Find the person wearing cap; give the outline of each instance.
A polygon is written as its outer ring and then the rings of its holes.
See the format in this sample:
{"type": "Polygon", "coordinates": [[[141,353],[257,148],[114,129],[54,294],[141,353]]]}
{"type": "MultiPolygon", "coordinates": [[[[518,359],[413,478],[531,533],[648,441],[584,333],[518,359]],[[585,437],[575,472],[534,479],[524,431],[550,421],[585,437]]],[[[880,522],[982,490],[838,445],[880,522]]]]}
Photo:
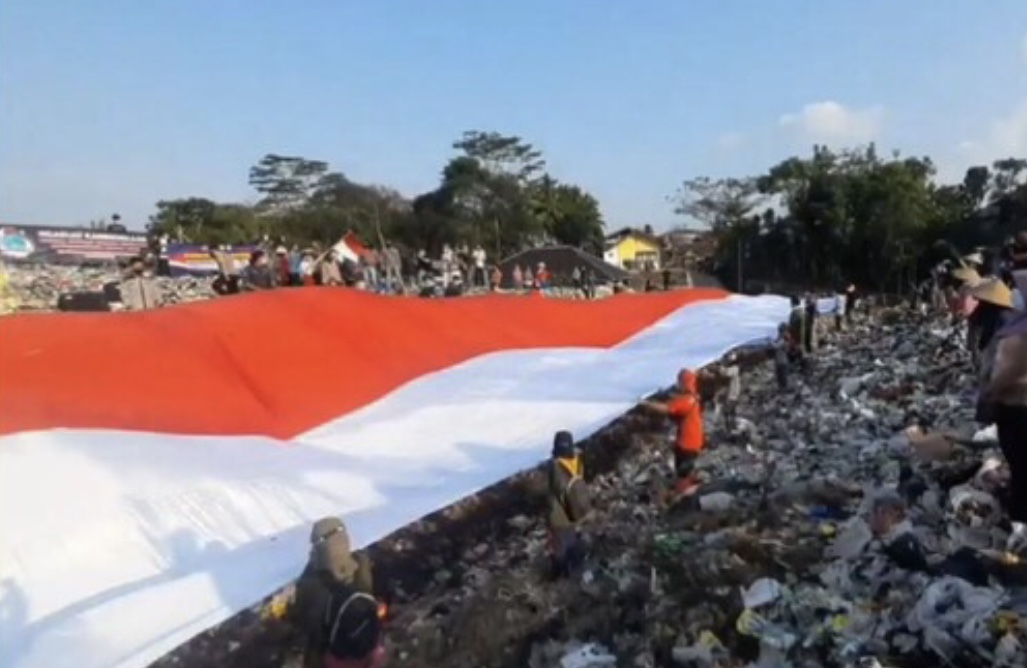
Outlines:
{"type": "Polygon", "coordinates": [[[689,496],[698,489],[699,481],[695,473],[696,461],[704,446],[703,418],[700,398],[698,393],[696,373],[689,369],[682,369],[679,373],[672,397],[666,402],[643,401],[640,406],[656,413],[667,416],[676,423],[676,433],[674,445],[674,465],[676,481],[674,489],[675,496],[689,496]]]}
{"type": "Polygon", "coordinates": [[[370,560],[362,553],[354,557],[347,530],[342,520],[336,517],[326,517],[313,524],[310,536],[310,550],[307,564],[296,583],[292,603],[289,607],[289,618],[304,635],[306,640],[304,659],[304,668],[325,668],[331,664],[327,657],[328,635],[324,622],[326,610],[331,603],[333,586],[338,583],[351,587],[358,592],[373,595],[373,575],[370,560]]]}
{"type": "Polygon", "coordinates": [[[278,245],[275,250],[275,257],[272,263],[272,267],[275,284],[279,286],[291,286],[292,262],[289,256],[289,252],[285,245],[278,245]]]}
{"type": "Polygon", "coordinates": [[[591,513],[591,501],[584,475],[582,458],[569,431],[555,433],[548,473],[548,495],[549,501],[548,520],[550,539],[552,574],[554,578],[566,577],[575,573],[582,565],[585,555],[580,532],[581,525],[591,513]]]}

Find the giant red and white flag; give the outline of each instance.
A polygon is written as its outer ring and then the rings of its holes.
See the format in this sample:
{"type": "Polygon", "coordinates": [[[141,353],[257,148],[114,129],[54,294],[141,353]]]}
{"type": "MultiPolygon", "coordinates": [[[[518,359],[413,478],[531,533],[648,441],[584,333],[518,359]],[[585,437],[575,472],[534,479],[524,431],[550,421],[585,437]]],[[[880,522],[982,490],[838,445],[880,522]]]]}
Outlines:
{"type": "Polygon", "coordinates": [[[0,581],[4,617],[0,632],[0,666],[11,667],[139,668],[295,578],[305,559],[309,522],[328,514],[344,515],[357,546],[366,545],[441,507],[537,463],[547,455],[553,432],[566,428],[582,439],[629,409],[640,395],[670,383],[678,367],[704,365],[736,345],[770,336],[789,311],[786,299],[741,297],[710,289],[624,296],[590,302],[495,296],[442,300],[385,297],[335,288],[307,288],[254,294],[142,313],[21,315],[2,319],[0,330],[0,581]]]}

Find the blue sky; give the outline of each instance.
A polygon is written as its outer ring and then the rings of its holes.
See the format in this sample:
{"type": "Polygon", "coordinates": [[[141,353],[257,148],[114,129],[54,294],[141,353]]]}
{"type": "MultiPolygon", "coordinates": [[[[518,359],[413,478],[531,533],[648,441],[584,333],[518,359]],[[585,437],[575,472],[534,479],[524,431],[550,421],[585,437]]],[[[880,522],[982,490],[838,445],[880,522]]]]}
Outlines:
{"type": "Polygon", "coordinates": [[[934,155],[946,177],[960,174],[967,164],[1027,152],[1027,3],[1023,0],[634,0],[3,0],[0,11],[0,221],[76,225],[117,212],[133,227],[142,226],[158,199],[192,195],[239,201],[254,198],[246,182],[248,167],[269,151],[322,159],[354,179],[392,185],[408,196],[433,188],[455,138],[468,128],[522,135],[544,150],[554,176],[583,185],[600,199],[609,226],[649,223],[662,228],[675,222],[666,198],[685,177],[753,173],[818,141],[840,146],[875,139],[883,147],[934,155]]]}

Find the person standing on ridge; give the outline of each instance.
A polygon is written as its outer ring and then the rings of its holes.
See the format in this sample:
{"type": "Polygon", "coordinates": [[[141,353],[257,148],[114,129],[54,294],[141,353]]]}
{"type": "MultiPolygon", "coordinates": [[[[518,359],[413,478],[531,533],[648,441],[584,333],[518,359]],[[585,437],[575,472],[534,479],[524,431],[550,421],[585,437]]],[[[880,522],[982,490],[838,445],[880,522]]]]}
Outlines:
{"type": "Polygon", "coordinates": [[[703,420],[701,402],[698,392],[696,375],[691,369],[683,369],[679,372],[673,395],[667,403],[644,400],[640,405],[646,409],[670,418],[676,422],[676,434],[674,446],[674,465],[676,481],[673,493],[679,498],[693,494],[699,488],[699,480],[695,473],[696,461],[704,446],[703,420]]]}
{"type": "Polygon", "coordinates": [[[858,293],[855,284],[851,284],[847,286],[845,293],[844,318],[847,324],[851,324],[857,304],[858,298],[858,293]]]}
{"type": "Polygon", "coordinates": [[[375,599],[372,592],[373,578],[370,561],[362,553],[354,557],[345,525],[339,518],[329,517],[317,521],[312,528],[310,538],[311,548],[307,565],[294,586],[272,601],[269,612],[276,618],[287,617],[306,637],[303,668],[377,668],[384,664],[385,654],[382,639],[382,623],[386,607],[375,599]]]}
{"type": "Polygon", "coordinates": [[[816,339],[815,332],[818,318],[817,299],[813,293],[807,293],[804,305],[805,311],[805,315],[802,341],[804,350],[807,355],[812,355],[816,339]]]}
{"type": "Polygon", "coordinates": [[[725,430],[729,433],[733,434],[737,428],[738,423],[737,416],[737,405],[740,399],[741,391],[741,377],[739,360],[736,352],[732,352],[725,356],[721,371],[723,377],[726,381],[722,413],[725,430]]]}
{"type": "Polygon", "coordinates": [[[585,554],[579,530],[581,524],[591,512],[591,502],[584,476],[583,463],[570,432],[560,431],[555,434],[548,476],[548,491],[549,501],[548,522],[550,534],[552,573],[554,579],[574,575],[583,563],[585,554]]]}

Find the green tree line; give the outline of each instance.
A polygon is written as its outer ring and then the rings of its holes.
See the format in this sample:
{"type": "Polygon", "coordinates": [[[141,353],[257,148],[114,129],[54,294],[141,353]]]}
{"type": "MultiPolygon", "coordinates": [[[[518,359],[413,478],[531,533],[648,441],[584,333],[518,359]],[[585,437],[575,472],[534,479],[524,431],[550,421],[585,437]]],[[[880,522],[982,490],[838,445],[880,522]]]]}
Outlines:
{"type": "Polygon", "coordinates": [[[1011,158],[969,168],[960,184],[937,184],[934,165],[929,157],[880,156],[874,145],[838,151],[815,145],[809,157],[791,157],[773,166],[764,174],[742,178],[695,178],[684,182],[672,198],[676,213],[709,227],[716,236],[716,251],[707,268],[717,273],[727,285],[748,284],[828,289],[854,283],[871,290],[902,291],[927,274],[935,263],[979,246],[995,246],[1027,226],[1027,160],[1011,158]]]}
{"type": "Polygon", "coordinates": [[[333,170],[326,161],[269,153],[249,170],[249,182],[259,196],[255,205],[215,202],[205,198],[193,197],[159,201],[148,226],[151,232],[198,244],[250,244],[266,235],[300,244],[332,244],[351,229],[366,242],[378,245],[386,240],[411,250],[423,249],[436,254],[444,244],[480,244],[497,257],[540,243],[563,243],[601,254],[604,225],[597,200],[577,185],[561,182],[548,173],[542,153],[526,140],[493,132],[469,131],[453,144],[456,153],[442,169],[438,187],[409,200],[387,187],[358,183],[333,170]]]}
{"type": "MultiPolygon", "coordinates": [[[[1011,158],[969,168],[960,183],[937,183],[935,166],[929,157],[881,156],[874,145],[841,150],[815,146],[809,156],[787,158],[760,175],[725,178],[698,177],[685,181],[671,199],[675,213],[712,231],[717,250],[702,268],[718,274],[727,286],[756,285],[833,288],[852,282],[871,290],[902,290],[945,257],[980,246],[996,245],[1027,224],[1027,160],[1011,158]]],[[[524,139],[495,132],[469,131],[452,144],[456,154],[442,167],[438,187],[408,200],[388,187],[355,182],[320,160],[269,153],[250,169],[249,180],[257,195],[256,205],[217,202],[197,197],[159,201],[149,229],[186,241],[208,244],[248,244],[267,235],[294,243],[333,243],[350,229],[375,246],[387,240],[407,249],[437,253],[444,244],[482,244],[495,258],[542,243],[568,244],[601,255],[605,227],[597,200],[581,187],[552,177],[542,152],[524,139]]]]}

